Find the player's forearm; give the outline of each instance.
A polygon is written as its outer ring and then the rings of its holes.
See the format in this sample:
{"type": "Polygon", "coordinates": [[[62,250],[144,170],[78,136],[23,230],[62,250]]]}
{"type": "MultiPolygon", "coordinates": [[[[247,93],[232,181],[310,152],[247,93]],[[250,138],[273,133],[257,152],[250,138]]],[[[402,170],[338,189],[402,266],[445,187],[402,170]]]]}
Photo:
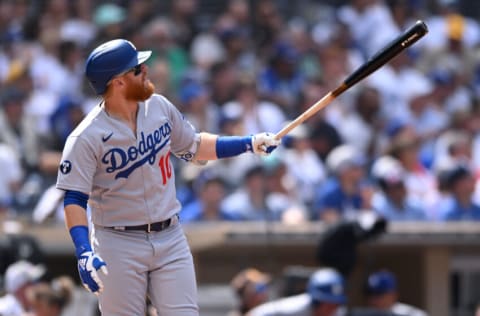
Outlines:
{"type": "Polygon", "coordinates": [[[207,133],[201,132],[203,133],[200,133],[201,140],[200,141],[199,147],[195,156],[195,159],[200,161],[211,160],[215,160],[217,159],[216,148],[216,144],[218,136],[213,134],[207,133]]]}
{"type": "Polygon", "coordinates": [[[86,214],[86,210],[80,206],[75,204],[70,204],[66,206],[65,205],[64,211],[65,209],[65,220],[67,228],[69,229],[75,226],[88,226],[87,216],[86,214]]]}
{"type": "Polygon", "coordinates": [[[218,136],[213,134],[201,133],[200,136],[200,143],[196,153],[195,160],[199,161],[214,160],[224,158],[234,157],[247,152],[251,152],[262,155],[267,155],[277,147],[281,142],[280,140],[276,139],[274,134],[268,133],[263,133],[247,136],[218,136]]]}
{"type": "Polygon", "coordinates": [[[69,232],[75,247],[75,253],[77,258],[81,257],[83,253],[92,251],[91,246],[89,240],[89,235],[88,224],[87,220],[86,211],[82,206],[75,204],[69,204],[64,206],[65,214],[65,221],[69,232]]]}

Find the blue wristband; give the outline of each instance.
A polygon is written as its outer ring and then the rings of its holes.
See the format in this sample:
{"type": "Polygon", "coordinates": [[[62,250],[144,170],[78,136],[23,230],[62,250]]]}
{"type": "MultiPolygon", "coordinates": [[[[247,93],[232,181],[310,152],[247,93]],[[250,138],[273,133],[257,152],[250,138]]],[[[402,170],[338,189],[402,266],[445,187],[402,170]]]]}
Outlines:
{"type": "Polygon", "coordinates": [[[77,225],[79,226],[74,226],[69,230],[70,234],[75,246],[77,259],[84,252],[88,251],[92,251],[89,240],[89,236],[88,227],[83,225],[77,225]]]}
{"type": "Polygon", "coordinates": [[[216,143],[216,154],[218,158],[224,158],[233,157],[248,151],[253,151],[252,144],[252,136],[246,136],[242,137],[238,136],[218,136],[216,143]]]}

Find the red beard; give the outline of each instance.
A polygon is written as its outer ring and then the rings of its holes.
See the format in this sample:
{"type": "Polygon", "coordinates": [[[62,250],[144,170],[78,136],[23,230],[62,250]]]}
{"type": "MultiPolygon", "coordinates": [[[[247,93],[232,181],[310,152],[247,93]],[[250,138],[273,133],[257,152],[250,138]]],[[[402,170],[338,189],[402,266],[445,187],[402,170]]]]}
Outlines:
{"type": "Polygon", "coordinates": [[[149,80],[138,83],[132,80],[129,84],[126,89],[125,94],[126,99],[136,101],[144,101],[151,97],[155,90],[155,87],[153,83],[149,80]]]}

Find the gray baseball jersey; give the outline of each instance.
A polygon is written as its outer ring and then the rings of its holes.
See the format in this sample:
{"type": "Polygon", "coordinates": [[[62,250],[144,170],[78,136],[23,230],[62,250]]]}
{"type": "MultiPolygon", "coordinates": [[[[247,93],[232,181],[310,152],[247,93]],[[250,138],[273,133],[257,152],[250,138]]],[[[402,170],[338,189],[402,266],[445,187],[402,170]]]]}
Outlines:
{"type": "Polygon", "coordinates": [[[170,151],[184,160],[191,160],[196,152],[199,138],[193,127],[174,106],[163,96],[155,94],[146,101],[139,103],[136,134],[123,122],[108,115],[102,104],[94,108],[68,137],[64,149],[57,181],[57,188],[65,190],[74,190],[89,194],[89,203],[92,213],[92,223],[102,226],[119,226],[138,225],[162,221],[171,217],[180,210],[180,205],[176,198],[174,173],[170,160],[170,151]]]}

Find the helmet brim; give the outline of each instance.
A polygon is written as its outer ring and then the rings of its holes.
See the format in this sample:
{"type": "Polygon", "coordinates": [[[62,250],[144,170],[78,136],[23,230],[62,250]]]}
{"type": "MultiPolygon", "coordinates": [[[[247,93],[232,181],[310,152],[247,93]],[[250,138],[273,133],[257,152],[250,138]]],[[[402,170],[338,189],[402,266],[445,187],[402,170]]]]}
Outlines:
{"type": "Polygon", "coordinates": [[[152,51],[139,51],[137,55],[138,64],[144,63],[145,61],[149,59],[152,54],[152,51]]]}

